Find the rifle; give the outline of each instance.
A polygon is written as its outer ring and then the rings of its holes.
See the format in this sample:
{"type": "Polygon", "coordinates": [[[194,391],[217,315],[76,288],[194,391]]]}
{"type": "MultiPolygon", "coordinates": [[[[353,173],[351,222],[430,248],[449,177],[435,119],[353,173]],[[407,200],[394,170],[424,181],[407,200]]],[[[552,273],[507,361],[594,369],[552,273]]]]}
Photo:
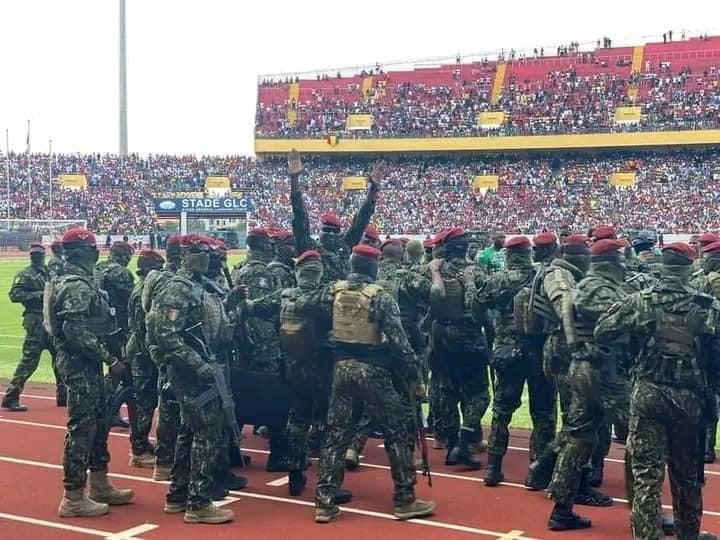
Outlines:
{"type": "Polygon", "coordinates": [[[428,456],[428,450],[423,417],[422,412],[422,408],[420,404],[416,404],[417,418],[417,429],[416,436],[418,445],[421,451],[422,469],[422,475],[427,477],[429,487],[432,487],[432,479],[428,456]]]}
{"type": "Polygon", "coordinates": [[[128,419],[130,426],[131,434],[140,432],[139,431],[136,403],[136,394],[132,377],[132,373],[130,364],[127,360],[125,355],[126,351],[120,340],[123,331],[119,328],[109,334],[106,340],[109,349],[112,355],[116,357],[125,367],[123,375],[119,383],[116,388],[110,403],[109,414],[110,420],[118,413],[122,404],[126,403],[128,411],[128,419]]]}
{"type": "Polygon", "coordinates": [[[222,264],[222,268],[223,274],[225,277],[229,287],[232,289],[234,285],[232,279],[231,274],[226,264],[222,264]]]}

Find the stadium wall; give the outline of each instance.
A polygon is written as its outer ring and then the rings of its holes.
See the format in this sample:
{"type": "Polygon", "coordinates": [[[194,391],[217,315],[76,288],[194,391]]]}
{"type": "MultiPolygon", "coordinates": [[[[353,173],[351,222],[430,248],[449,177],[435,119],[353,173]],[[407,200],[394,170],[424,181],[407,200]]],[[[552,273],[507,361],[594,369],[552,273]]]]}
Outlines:
{"type": "Polygon", "coordinates": [[[720,145],[720,130],[698,130],[696,131],[678,131],[596,134],[481,137],[427,138],[359,139],[338,139],[335,145],[329,145],[326,138],[320,139],[255,139],[255,150],[256,154],[284,154],[295,148],[299,152],[321,154],[433,152],[474,151],[483,152],[545,150],[606,149],[720,145]]]}

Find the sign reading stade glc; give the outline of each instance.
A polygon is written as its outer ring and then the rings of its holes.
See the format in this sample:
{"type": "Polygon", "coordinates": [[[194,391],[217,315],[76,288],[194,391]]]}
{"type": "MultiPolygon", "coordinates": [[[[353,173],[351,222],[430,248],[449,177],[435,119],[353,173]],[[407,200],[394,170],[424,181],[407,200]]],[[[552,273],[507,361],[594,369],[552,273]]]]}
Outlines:
{"type": "Polygon", "coordinates": [[[188,214],[219,215],[243,215],[254,210],[253,200],[247,196],[241,197],[211,198],[159,198],[153,199],[154,207],[156,214],[161,215],[178,215],[183,212],[188,214]]]}

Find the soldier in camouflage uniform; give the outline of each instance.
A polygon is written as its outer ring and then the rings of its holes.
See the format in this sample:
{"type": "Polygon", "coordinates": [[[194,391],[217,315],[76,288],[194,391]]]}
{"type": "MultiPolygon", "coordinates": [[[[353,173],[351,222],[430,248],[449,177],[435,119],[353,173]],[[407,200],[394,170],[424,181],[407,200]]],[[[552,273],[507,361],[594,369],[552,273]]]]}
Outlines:
{"type": "Polygon", "coordinates": [[[422,396],[424,391],[417,361],[403,329],[397,304],[389,293],[374,282],[377,276],[380,251],[370,246],[362,245],[354,247],[348,280],[334,283],[300,297],[294,305],[300,314],[332,321],[336,360],[330,400],[326,435],[321,454],[316,501],[315,522],[327,523],[341,514],[334,496],[343,476],[343,457],[358,419],[358,411],[366,411],[371,419],[383,432],[394,484],[394,515],[401,520],[430,515],[434,509],[435,503],[416,500],[414,492],[415,472],[411,454],[407,444],[408,436],[402,402],[397,385],[403,385],[402,391],[422,396]]]}
{"type": "MultiPolygon", "coordinates": [[[[108,258],[95,266],[95,278],[100,289],[106,291],[110,305],[114,310],[119,327],[119,331],[114,335],[110,344],[114,354],[124,362],[128,362],[123,353],[129,336],[128,319],[128,303],[134,284],[134,277],[127,267],[133,255],[133,249],[128,242],[118,241],[112,244],[108,258]]],[[[119,383],[106,376],[107,396],[110,402],[115,401],[114,405],[118,410],[111,411],[113,426],[128,428],[129,424],[119,416],[119,408],[120,404],[113,399],[119,383]]]]}
{"type": "Polygon", "coordinates": [[[383,162],[377,163],[369,175],[370,185],[367,197],[354,217],[351,226],[341,234],[341,222],[337,216],[327,213],[320,216],[321,228],[318,245],[311,237],[309,217],[302,195],[298,178],[304,171],[298,152],[294,151],[290,154],[288,161],[291,189],[291,203],[293,211],[292,227],[295,239],[297,253],[302,253],[315,248],[321,255],[324,268],[323,281],[329,283],[346,277],[349,271],[349,262],[350,250],[360,242],[374,212],[381,181],[385,177],[386,167],[383,162]]]}
{"type": "Polygon", "coordinates": [[[89,230],[77,228],[66,231],[63,237],[66,262],[63,275],[53,281],[46,304],[45,325],[54,338],[58,350],[57,367],[68,389],[67,408],[67,431],[65,442],[63,463],[64,473],[64,495],[58,511],[61,517],[97,516],[108,513],[108,505],[128,504],[134,496],[131,489],[120,490],[113,487],[107,477],[109,459],[108,444],[109,422],[102,370],[102,364],[106,364],[112,377],[120,378],[126,368],[118,358],[112,356],[103,341],[115,328],[109,304],[93,279],[93,268],[99,256],[94,235],[89,230]],[[89,498],[85,490],[88,468],[90,472],[89,498]]]}
{"type": "Polygon", "coordinates": [[[625,298],[623,258],[621,252],[628,244],[623,240],[604,239],[594,242],[591,249],[592,263],[586,277],[578,284],[574,298],[575,324],[578,343],[569,368],[569,377],[572,393],[564,444],[557,461],[547,495],[556,502],[547,526],[552,530],[584,529],[591,526],[591,521],[572,512],[573,504],[577,502],[594,506],[610,506],[613,499],[581,487],[582,483],[590,480],[591,469],[586,467],[598,440],[598,432],[607,416],[621,424],[627,425],[627,390],[624,383],[617,378],[617,364],[621,351],[599,345],[594,341],[593,332],[597,319],[615,303],[625,298]],[[582,502],[576,498],[581,494],[592,495],[582,502]]]}
{"type": "Polygon", "coordinates": [[[480,422],[489,404],[488,349],[494,338],[494,329],[486,309],[475,306],[475,294],[477,287],[484,279],[476,267],[466,262],[467,241],[463,229],[453,228],[442,233],[435,238],[446,259],[436,258],[428,265],[433,281],[429,300],[432,323],[433,362],[432,367],[433,379],[437,380],[437,399],[433,413],[435,434],[447,442],[448,453],[445,461],[449,466],[460,464],[473,469],[480,468],[481,463],[472,456],[471,445],[482,440],[480,422]],[[463,418],[459,433],[454,430],[459,402],[463,418]]]}
{"type": "Polygon", "coordinates": [[[563,429],[557,433],[555,442],[539,453],[535,461],[531,464],[525,486],[535,490],[545,489],[550,482],[558,453],[563,443],[571,397],[571,392],[568,376],[572,349],[575,345],[576,340],[573,317],[573,304],[572,293],[576,286],[583,278],[590,265],[589,237],[579,234],[571,234],[563,238],[561,257],[554,259],[543,275],[539,288],[533,301],[533,310],[544,322],[546,338],[543,349],[543,370],[547,378],[555,384],[559,399],[563,429]]]}
{"type": "MultiPolygon", "coordinates": [[[[706,245],[703,249],[703,253],[701,262],[701,266],[703,273],[692,280],[691,286],[700,291],[713,297],[720,301],[720,241],[706,245]]],[[[709,414],[707,418],[706,446],[704,458],[705,463],[713,463],[716,459],[716,452],[715,447],[717,435],[718,415],[717,394],[714,401],[709,399],[709,404],[715,406],[708,409],[709,414]]]]}
{"type": "Polygon", "coordinates": [[[66,394],[65,387],[56,369],[56,355],[52,342],[43,326],[43,296],[45,285],[49,278],[48,270],[44,264],[45,256],[45,248],[40,244],[31,244],[30,249],[30,265],[18,273],[15,277],[9,294],[10,300],[14,303],[22,303],[24,308],[23,317],[23,327],[26,334],[22,349],[23,353],[12,379],[9,384],[2,402],[2,409],[13,412],[21,412],[26,411],[27,407],[19,403],[20,395],[27,381],[37,369],[43,350],[47,350],[51,354],[52,364],[56,382],[56,402],[58,406],[66,406],[66,394]]]}
{"type": "Polygon", "coordinates": [[[380,249],[382,245],[382,241],[379,232],[375,226],[370,223],[366,228],[363,235],[362,239],[360,243],[374,247],[380,249]]]}
{"type": "Polygon", "coordinates": [[[529,308],[530,304],[529,297],[536,271],[532,263],[530,241],[524,236],[517,236],[505,242],[507,269],[491,274],[478,290],[476,296],[477,305],[486,309],[498,309],[500,321],[497,330],[491,364],[496,376],[494,389],[493,414],[488,445],[488,466],[485,477],[485,485],[492,487],[503,481],[502,462],[509,443],[509,426],[514,412],[520,407],[523,389],[527,380],[530,403],[530,411],[533,422],[533,431],[531,437],[531,449],[541,453],[554,437],[555,429],[555,389],[543,374],[539,351],[538,334],[530,326],[529,308]]]}
{"type": "Polygon", "coordinates": [[[662,254],[662,276],[658,284],[646,291],[641,291],[614,305],[599,320],[595,328],[595,336],[599,344],[631,346],[639,351],[634,363],[634,383],[630,405],[630,429],[628,441],[634,482],[631,519],[633,539],[655,540],[664,536],[661,526],[661,495],[666,464],[669,471],[675,522],[675,537],[681,540],[716,537],[699,534],[703,508],[702,501],[702,447],[697,443],[703,439],[706,389],[719,383],[717,368],[718,338],[720,334],[720,305],[715,298],[701,293],[687,285],[696,251],[687,244],[675,243],[664,246],[662,254]]]}
{"type": "Polygon", "coordinates": [[[51,245],[51,251],[52,255],[47,262],[47,266],[51,279],[62,275],[63,268],[64,264],[63,247],[62,241],[59,239],[54,239],[51,245]]]}
{"type": "Polygon", "coordinates": [[[158,348],[174,393],[180,404],[181,420],[169,490],[164,509],[166,513],[184,513],[185,523],[224,523],[233,520],[233,511],[214,506],[210,493],[215,470],[218,450],[222,443],[223,417],[219,395],[216,390],[212,360],[204,351],[209,345],[205,324],[208,318],[203,280],[209,264],[209,251],[213,240],[199,235],[187,235],[182,238],[182,262],[180,268],[153,300],[152,309],[147,318],[147,331],[158,348]]]}
{"type": "Polygon", "coordinates": [[[296,256],[295,245],[295,240],[292,231],[282,229],[272,232],[272,240],[274,245],[275,255],[272,261],[268,264],[268,268],[275,278],[276,283],[275,288],[279,290],[294,287],[296,284],[293,270],[294,266],[293,258],[296,256]]]}
{"type": "MultiPolygon", "coordinates": [[[[180,423],[180,406],[172,390],[167,374],[167,368],[156,340],[154,334],[146,331],[147,350],[158,370],[158,418],[156,430],[155,467],[153,474],[153,479],[159,481],[169,481],[171,472],[180,423]]],[[[146,314],[146,326],[148,321],[148,315],[151,311],[154,300],[179,269],[181,258],[181,251],[180,244],[182,239],[181,235],[171,235],[166,242],[166,250],[167,262],[161,271],[153,270],[147,275],[142,292],[142,306],[146,314]]]]}
{"type": "Polygon", "coordinates": [[[153,468],[155,464],[154,449],[148,438],[152,425],[153,416],[158,403],[158,371],[148,352],[146,342],[145,311],[142,305],[142,296],[146,276],[153,270],[160,271],[165,261],[159,253],[149,250],[142,250],[137,259],[137,272],[138,279],[131,293],[128,306],[129,328],[130,332],[126,352],[132,374],[133,384],[136,399],[135,408],[136,420],[131,426],[130,440],[131,444],[130,465],[139,468],[153,468]]]}

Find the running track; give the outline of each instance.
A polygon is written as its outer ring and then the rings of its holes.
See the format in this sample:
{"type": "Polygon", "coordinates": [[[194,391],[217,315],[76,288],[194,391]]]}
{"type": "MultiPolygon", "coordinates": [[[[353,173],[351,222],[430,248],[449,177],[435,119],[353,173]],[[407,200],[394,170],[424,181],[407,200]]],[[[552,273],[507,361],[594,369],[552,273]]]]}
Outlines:
{"type": "MultiPolygon", "coordinates": [[[[506,484],[492,489],[482,485],[482,472],[471,472],[443,466],[443,451],[430,450],[433,469],[433,489],[427,486],[425,478],[418,476],[417,497],[434,499],[438,505],[436,514],[428,519],[402,523],[392,519],[391,482],[381,441],[370,439],[362,467],[357,472],[347,473],[345,484],[354,494],[354,501],[344,508],[341,519],[328,525],[316,525],[313,520],[313,495],[316,464],[309,470],[309,487],[300,499],[289,497],[284,475],[267,473],[264,469],[267,447],[265,441],[248,433],[244,444],[254,461],[246,471],[237,471],[249,478],[248,489],[233,493],[223,504],[234,510],[237,519],[227,526],[184,525],[181,515],[166,515],[161,511],[167,485],[151,480],[151,469],[132,469],[127,465],[128,441],[127,432],[115,431],[110,436],[111,475],[118,486],[134,488],[136,495],[134,504],[112,508],[110,514],[101,518],[59,519],[56,512],[61,492],[64,409],[56,408],[50,387],[29,384],[23,400],[31,409],[25,413],[0,413],[0,540],[89,539],[93,537],[114,540],[189,538],[194,540],[239,538],[271,540],[308,538],[333,540],[367,537],[404,539],[520,539],[557,538],[618,539],[629,538],[629,512],[623,498],[621,447],[613,447],[607,463],[604,491],[618,500],[612,508],[577,508],[593,520],[593,528],[579,533],[551,533],[545,526],[552,504],[539,492],[529,492],[522,486],[527,466],[527,432],[514,432],[505,465],[506,484]]],[[[720,466],[713,465],[708,468],[703,529],[720,532],[720,466]]],[[[670,501],[666,490],[665,504],[670,501]]]]}

